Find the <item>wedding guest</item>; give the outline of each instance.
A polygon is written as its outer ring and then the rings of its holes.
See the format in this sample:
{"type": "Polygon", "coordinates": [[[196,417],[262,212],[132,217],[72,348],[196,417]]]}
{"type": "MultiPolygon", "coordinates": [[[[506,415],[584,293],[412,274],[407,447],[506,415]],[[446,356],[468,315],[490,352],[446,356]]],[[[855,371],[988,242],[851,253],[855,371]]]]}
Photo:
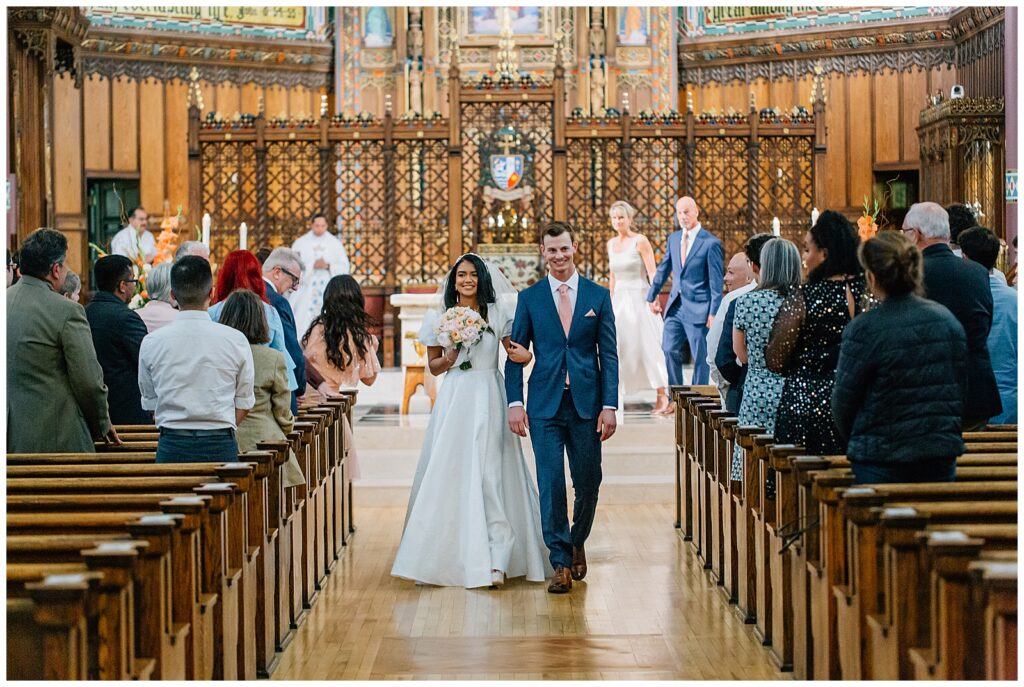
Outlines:
{"type": "Polygon", "coordinates": [[[652,414],[659,415],[675,414],[667,393],[668,379],[665,358],[661,348],[664,327],[660,318],[646,307],[646,295],[656,271],[654,252],[648,239],[632,230],[632,221],[637,211],[625,201],[615,201],[608,212],[616,234],[607,244],[610,272],[609,290],[618,333],[617,347],[620,364],[620,398],[643,391],[656,390],[657,398],[652,414]]]}
{"type": "Polygon", "coordinates": [[[319,315],[324,298],[324,294],[327,283],[332,277],[350,273],[350,262],[342,242],[328,230],[327,217],[321,213],[315,213],[310,219],[310,230],[294,242],[292,249],[297,252],[308,271],[306,277],[296,291],[288,297],[294,312],[297,331],[306,332],[314,318],[319,315]]]}
{"type": "Polygon", "coordinates": [[[88,321],[82,307],[59,295],[58,291],[66,276],[67,239],[61,232],[45,228],[34,231],[24,242],[20,254],[21,279],[7,290],[6,319],[7,427],[6,431],[7,451],[15,453],[94,452],[94,439],[102,437],[110,443],[121,443],[110,422],[103,371],[96,356],[88,321]]]}
{"type": "MultiPolygon", "coordinates": [[[[220,323],[238,330],[245,335],[249,343],[254,365],[254,384],[255,404],[238,426],[236,437],[239,452],[257,450],[257,444],[264,441],[277,441],[284,440],[293,427],[295,418],[290,408],[291,395],[288,390],[284,355],[268,347],[270,338],[269,327],[260,298],[252,291],[241,289],[233,292],[224,302],[220,323]]],[[[285,487],[303,486],[306,481],[294,453],[289,448],[289,458],[282,468],[282,480],[285,487]]]]}
{"type": "Polygon", "coordinates": [[[987,344],[1002,406],[1002,413],[988,420],[993,424],[1017,424],[1017,291],[1006,284],[1005,278],[995,266],[1001,247],[999,239],[988,228],[976,227],[964,231],[960,236],[960,246],[965,257],[979,264],[988,271],[993,301],[993,319],[987,340],[987,344]]]}
{"type": "Polygon", "coordinates": [[[7,286],[9,287],[18,281],[20,276],[18,272],[18,266],[16,260],[16,253],[12,254],[8,249],[7,254],[7,286]]]}
{"type": "MultiPolygon", "coordinates": [[[[302,338],[307,367],[324,380],[317,387],[317,392],[326,397],[337,395],[341,390],[357,388],[359,381],[368,386],[374,383],[381,368],[377,359],[378,339],[368,331],[373,321],[365,311],[365,299],[357,282],[350,275],[342,275],[330,279],[325,290],[322,309],[302,338]]],[[[360,473],[357,455],[353,447],[349,454],[352,478],[357,478],[360,473]]],[[[346,417],[344,423],[345,437],[351,447],[352,431],[346,417]]]]}
{"type": "Polygon", "coordinates": [[[133,208],[128,216],[129,224],[116,233],[111,242],[111,254],[124,256],[135,262],[139,260],[146,263],[151,263],[156,255],[156,242],[152,233],[147,230],[148,222],[148,214],[144,208],[140,206],[133,208]]]}
{"type": "Polygon", "coordinates": [[[173,322],[145,337],[140,351],[139,380],[143,409],[154,411],[155,423],[160,431],[156,463],[193,462],[227,462],[237,460],[236,430],[255,403],[253,357],[246,337],[238,331],[212,321],[208,312],[213,283],[210,262],[197,256],[185,256],[175,263],[171,272],[171,290],[180,312],[173,322]]]}
{"type": "Polygon", "coordinates": [[[803,263],[808,273],[806,282],[790,295],[779,309],[766,353],[767,368],[786,378],[776,420],[774,436],[778,443],[802,446],[811,454],[830,455],[841,453],[842,442],[836,432],[829,405],[843,331],[848,323],[860,312],[866,288],[861,267],[857,259],[858,235],[852,224],[841,214],[827,209],[804,237],[803,263]]]}
{"type": "Polygon", "coordinates": [[[190,255],[201,257],[209,261],[210,255],[210,251],[208,246],[200,241],[190,240],[181,243],[175,253],[174,262],[176,262],[183,257],[190,255]]]}
{"type": "Polygon", "coordinates": [[[143,307],[136,311],[145,324],[148,332],[153,332],[169,324],[174,320],[178,312],[173,303],[171,296],[170,275],[173,264],[164,261],[152,269],[147,276],[146,283],[149,300],[143,307]]]}
{"type": "Polygon", "coordinates": [[[691,384],[707,384],[709,373],[707,362],[706,337],[722,297],[724,258],[722,243],[716,236],[704,229],[698,219],[700,210],[692,197],[684,196],[676,202],[676,219],[680,229],[669,235],[664,256],[659,264],[647,297],[650,309],[656,314],[663,311],[658,297],[666,279],[671,273],[673,284],[665,307],[663,344],[669,383],[673,385],[683,384],[683,345],[688,344],[694,363],[691,384]]]}
{"type": "Polygon", "coordinates": [[[99,258],[94,265],[96,291],[85,310],[96,354],[103,371],[105,383],[108,389],[109,416],[112,424],[151,424],[151,415],[143,409],[138,380],[139,353],[142,340],[148,334],[146,326],[138,314],[126,305],[135,294],[138,281],[133,261],[124,256],[113,254],[99,258]]]}
{"type": "Polygon", "coordinates": [[[913,204],[904,219],[903,232],[921,250],[923,258],[923,281],[925,297],[944,305],[952,312],[966,332],[968,353],[967,392],[964,408],[964,431],[974,431],[983,427],[991,417],[999,416],[1003,411],[987,343],[993,316],[993,298],[986,269],[977,263],[957,258],[949,248],[950,232],[948,213],[940,205],[930,202],[913,204]]]}
{"type": "Polygon", "coordinates": [[[74,271],[68,269],[67,274],[60,288],[60,295],[76,303],[80,303],[81,279],[74,271]]]}
{"type": "Polygon", "coordinates": [[[306,367],[302,348],[298,340],[298,335],[293,312],[286,296],[298,287],[304,270],[304,265],[296,252],[286,247],[278,247],[272,251],[262,263],[263,278],[267,285],[266,294],[271,305],[279,314],[284,332],[285,346],[294,366],[294,373],[298,387],[292,392],[292,412],[297,413],[297,399],[305,393],[306,385],[306,367]]]}
{"type": "MultiPolygon", "coordinates": [[[[743,393],[738,415],[739,425],[752,425],[764,428],[770,434],[775,430],[777,409],[782,395],[784,383],[783,377],[767,368],[765,362],[765,350],[774,321],[781,305],[800,285],[800,256],[795,244],[785,239],[773,238],[766,242],[760,252],[760,274],[756,288],[735,301],[735,318],[731,332],[734,351],[739,364],[747,367],[743,393]]],[[[737,444],[734,451],[731,473],[731,480],[743,480],[742,452],[737,444]]]]}
{"type": "Polygon", "coordinates": [[[708,342],[708,350],[715,356],[713,369],[719,378],[719,387],[725,410],[738,414],[742,398],[743,385],[748,367],[738,363],[733,345],[732,337],[735,315],[735,304],[738,299],[755,288],[760,278],[760,257],[763,246],[774,237],[766,232],[749,237],[744,247],[744,256],[748,263],[751,274],[751,282],[731,291],[725,296],[712,325],[712,332],[718,331],[718,338],[713,349],[710,332],[708,342]]]}
{"type": "Polygon", "coordinates": [[[945,208],[949,218],[950,240],[950,248],[957,257],[962,257],[962,252],[959,246],[959,237],[962,232],[977,225],[977,221],[971,208],[964,204],[953,204],[945,208]]]}
{"type": "Polygon", "coordinates": [[[262,247],[255,252],[255,255],[261,266],[265,263],[266,260],[272,252],[272,249],[268,247],[262,247]]]}
{"type": "MultiPolygon", "coordinates": [[[[217,274],[217,282],[213,302],[209,309],[210,317],[217,323],[224,299],[237,289],[247,289],[254,292],[264,302],[264,310],[270,327],[271,335],[270,347],[287,355],[283,325],[279,313],[271,306],[266,293],[266,286],[259,263],[251,252],[244,250],[237,250],[229,253],[217,274]]],[[[294,373],[295,366],[290,357],[286,357],[286,367],[289,389],[294,390],[299,387],[294,373]]]]}
{"type": "Polygon", "coordinates": [[[921,297],[922,259],[920,251],[905,237],[895,232],[882,232],[862,245],[859,254],[870,290],[881,304],[853,320],[844,331],[831,402],[836,429],[845,441],[844,452],[850,461],[857,482],[865,484],[946,481],[954,481],[957,457],[965,451],[961,435],[962,408],[966,384],[967,344],[963,328],[947,308],[921,297]]]}

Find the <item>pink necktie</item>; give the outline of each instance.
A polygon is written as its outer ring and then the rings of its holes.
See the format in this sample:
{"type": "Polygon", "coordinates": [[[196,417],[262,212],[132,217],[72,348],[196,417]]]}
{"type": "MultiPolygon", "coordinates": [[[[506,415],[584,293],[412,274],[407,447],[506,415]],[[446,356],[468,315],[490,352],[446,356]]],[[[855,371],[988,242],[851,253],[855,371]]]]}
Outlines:
{"type": "Polygon", "coordinates": [[[684,229],[683,233],[681,251],[681,263],[685,264],[686,259],[688,252],[688,230],[684,229]]]}
{"type": "MultiPolygon", "coordinates": [[[[568,297],[568,284],[561,284],[558,288],[559,293],[558,310],[559,317],[565,334],[568,338],[572,316],[572,307],[568,297]]],[[[568,372],[567,371],[565,383],[567,387],[569,383],[568,372]]]]}
{"type": "Polygon", "coordinates": [[[558,313],[565,334],[568,336],[572,317],[572,308],[568,296],[568,285],[563,284],[558,287],[559,294],[558,313]]]}

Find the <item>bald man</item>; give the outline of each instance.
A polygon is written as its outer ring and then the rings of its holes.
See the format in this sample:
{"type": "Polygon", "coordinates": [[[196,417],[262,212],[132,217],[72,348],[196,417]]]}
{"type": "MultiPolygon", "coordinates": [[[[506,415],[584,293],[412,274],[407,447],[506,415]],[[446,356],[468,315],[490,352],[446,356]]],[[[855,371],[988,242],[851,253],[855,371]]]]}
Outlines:
{"type": "Polygon", "coordinates": [[[647,297],[652,312],[661,314],[662,308],[657,298],[668,276],[672,274],[672,286],[664,311],[663,351],[666,358],[670,385],[683,385],[683,346],[687,341],[695,364],[690,384],[708,384],[709,368],[707,360],[706,337],[722,298],[724,266],[724,253],[721,241],[702,227],[698,219],[699,209],[693,198],[684,195],[676,204],[676,215],[680,230],[669,235],[664,256],[659,264],[647,297]]]}

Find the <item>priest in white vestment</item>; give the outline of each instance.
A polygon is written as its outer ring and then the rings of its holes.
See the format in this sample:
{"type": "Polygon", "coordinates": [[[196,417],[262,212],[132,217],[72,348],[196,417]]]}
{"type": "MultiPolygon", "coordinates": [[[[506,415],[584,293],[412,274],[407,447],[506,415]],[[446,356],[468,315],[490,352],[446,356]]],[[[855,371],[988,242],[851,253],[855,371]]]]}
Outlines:
{"type": "Polygon", "coordinates": [[[312,217],[309,231],[293,243],[292,249],[299,253],[303,262],[307,267],[296,290],[289,295],[289,301],[294,312],[297,336],[301,340],[313,320],[321,311],[323,294],[327,284],[332,277],[350,273],[350,262],[342,242],[328,231],[327,217],[319,213],[312,217]]]}

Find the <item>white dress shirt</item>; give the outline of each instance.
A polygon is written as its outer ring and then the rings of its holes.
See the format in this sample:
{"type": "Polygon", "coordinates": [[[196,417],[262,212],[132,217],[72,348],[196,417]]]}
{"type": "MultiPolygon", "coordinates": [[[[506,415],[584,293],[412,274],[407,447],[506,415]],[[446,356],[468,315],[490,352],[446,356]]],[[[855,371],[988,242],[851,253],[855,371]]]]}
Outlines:
{"type": "Polygon", "coordinates": [[[207,311],[180,311],[173,322],[145,337],[140,348],[138,377],[143,409],[155,411],[156,426],[165,428],[203,430],[229,428],[236,429],[235,409],[247,410],[254,407],[254,364],[249,343],[242,333],[232,328],[212,321],[207,311]]]}
{"type": "MultiPolygon", "coordinates": [[[[707,346],[707,359],[710,369],[710,380],[717,385],[724,403],[725,396],[730,384],[719,376],[715,360],[721,337],[726,334],[723,330],[725,317],[732,302],[755,289],[757,285],[756,280],[751,282],[724,295],[719,308],[714,318],[706,338],[707,346]]],[[[727,335],[731,336],[731,332],[727,335]]]]}
{"type": "Polygon", "coordinates": [[[140,236],[133,227],[129,225],[120,230],[113,238],[111,244],[111,253],[124,256],[134,261],[139,255],[140,247],[145,262],[150,263],[156,255],[155,239],[152,233],[145,229],[140,236]]]}

